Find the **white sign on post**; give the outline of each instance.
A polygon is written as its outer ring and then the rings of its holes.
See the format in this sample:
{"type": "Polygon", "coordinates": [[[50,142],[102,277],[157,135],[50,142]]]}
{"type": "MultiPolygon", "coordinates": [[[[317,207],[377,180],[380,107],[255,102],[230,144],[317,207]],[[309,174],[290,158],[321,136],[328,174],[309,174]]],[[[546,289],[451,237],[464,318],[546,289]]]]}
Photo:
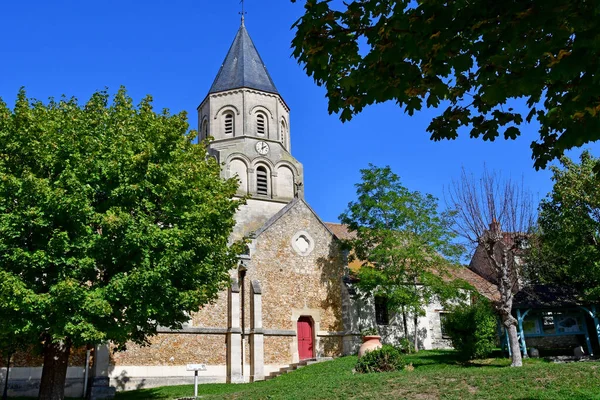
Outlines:
{"type": "Polygon", "coordinates": [[[194,371],[194,397],[198,397],[198,371],[206,371],[207,369],[205,364],[187,364],[186,369],[188,371],[194,371]]]}
{"type": "Polygon", "coordinates": [[[187,364],[186,368],[188,372],[189,371],[206,371],[207,369],[205,364],[187,364]]]}

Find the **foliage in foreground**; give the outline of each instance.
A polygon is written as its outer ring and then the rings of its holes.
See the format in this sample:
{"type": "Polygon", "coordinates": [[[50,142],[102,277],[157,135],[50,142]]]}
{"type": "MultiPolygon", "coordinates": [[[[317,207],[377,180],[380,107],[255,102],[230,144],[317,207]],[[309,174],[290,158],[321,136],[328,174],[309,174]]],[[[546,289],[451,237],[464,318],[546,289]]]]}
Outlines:
{"type": "MultiPolygon", "coordinates": [[[[600,391],[600,362],[588,363],[552,364],[539,359],[525,359],[523,368],[509,368],[510,360],[505,358],[497,359],[476,360],[466,366],[457,359],[455,351],[423,351],[405,356],[405,361],[413,365],[415,370],[372,374],[357,374],[352,372],[356,362],[356,356],[344,357],[328,362],[312,365],[269,381],[238,385],[218,384],[200,385],[199,395],[208,400],[240,399],[257,400],[261,399],[284,400],[326,399],[409,399],[413,398],[459,400],[493,400],[509,398],[516,400],[553,400],[557,399],[574,400],[585,400],[598,399],[600,391]]],[[[193,395],[193,385],[184,385],[118,393],[117,400],[164,400],[184,397],[193,395]]]]}
{"type": "Polygon", "coordinates": [[[384,372],[388,372],[402,370],[405,364],[402,354],[398,349],[390,345],[384,345],[379,349],[377,349],[366,352],[363,356],[358,359],[355,368],[356,372],[361,373],[384,372]]]}
{"type": "Polygon", "coordinates": [[[488,301],[484,299],[478,299],[473,304],[467,305],[461,305],[454,307],[450,313],[445,315],[444,326],[447,334],[450,336],[453,346],[457,351],[460,357],[465,360],[480,359],[488,357],[493,351],[496,346],[497,340],[497,317],[488,301]]]}
{"type": "Polygon", "coordinates": [[[340,113],[341,121],[346,121],[369,105],[392,100],[411,115],[424,107],[442,108],[426,129],[434,140],[455,139],[461,130],[469,129],[471,137],[494,141],[498,136],[513,140],[521,134],[520,124],[537,119],[540,138],[531,144],[536,168],[542,168],[569,149],[600,139],[600,87],[597,82],[600,27],[600,9],[595,1],[541,0],[519,1],[443,0],[368,0],[349,2],[332,2],[328,0],[305,0],[305,13],[295,24],[297,31],[292,42],[293,54],[317,84],[326,86],[330,113],[340,113]]]}
{"type": "Polygon", "coordinates": [[[13,111],[0,99],[0,316],[0,338],[39,345],[43,342],[44,364],[40,398],[61,398],[70,348],[109,341],[120,346],[131,340],[141,344],[161,326],[179,328],[188,318],[188,314],[215,298],[228,281],[227,271],[236,263],[238,246],[228,247],[228,237],[234,225],[234,215],[240,203],[233,199],[237,185],[236,180],[221,180],[219,164],[206,156],[205,146],[192,144],[195,132],[189,132],[185,113],[171,115],[166,111],[154,113],[149,95],[136,108],[122,87],[110,104],[107,92],[97,92],[81,107],[75,99],[50,100],[47,104],[27,98],[24,90],[20,91],[13,111]]]}

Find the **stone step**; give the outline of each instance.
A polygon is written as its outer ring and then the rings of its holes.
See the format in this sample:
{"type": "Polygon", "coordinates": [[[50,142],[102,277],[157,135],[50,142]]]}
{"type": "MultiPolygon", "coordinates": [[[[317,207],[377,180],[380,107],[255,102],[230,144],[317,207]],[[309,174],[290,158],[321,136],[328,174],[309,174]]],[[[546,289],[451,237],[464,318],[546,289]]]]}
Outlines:
{"type": "Polygon", "coordinates": [[[268,380],[273,379],[284,374],[291,372],[303,367],[317,363],[327,361],[333,360],[333,357],[324,357],[320,358],[305,359],[300,362],[291,364],[285,367],[280,368],[280,370],[272,372],[267,376],[266,375],[264,381],[268,380]]]}

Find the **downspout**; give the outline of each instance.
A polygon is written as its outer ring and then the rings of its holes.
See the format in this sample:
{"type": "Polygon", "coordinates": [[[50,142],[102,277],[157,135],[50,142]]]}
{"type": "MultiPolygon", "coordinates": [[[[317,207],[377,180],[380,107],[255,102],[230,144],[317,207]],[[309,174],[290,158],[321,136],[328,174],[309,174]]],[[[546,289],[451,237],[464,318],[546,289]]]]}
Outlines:
{"type": "Polygon", "coordinates": [[[241,298],[241,346],[242,350],[241,359],[241,373],[244,377],[245,352],[245,279],[247,268],[243,262],[239,265],[239,275],[241,298]]]}

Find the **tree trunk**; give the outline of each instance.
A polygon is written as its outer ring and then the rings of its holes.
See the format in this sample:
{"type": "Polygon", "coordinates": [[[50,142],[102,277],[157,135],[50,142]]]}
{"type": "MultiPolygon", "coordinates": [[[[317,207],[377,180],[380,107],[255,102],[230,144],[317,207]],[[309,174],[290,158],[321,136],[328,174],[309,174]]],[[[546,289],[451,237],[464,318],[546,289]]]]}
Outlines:
{"type": "Polygon", "coordinates": [[[409,334],[407,320],[407,316],[406,311],[404,305],[402,308],[403,325],[404,331],[404,335],[407,340],[409,339],[409,334]]]}
{"type": "Polygon", "coordinates": [[[418,339],[418,315],[415,313],[413,317],[414,327],[414,348],[415,352],[418,352],[419,350],[418,339]]]}
{"type": "Polygon", "coordinates": [[[510,314],[502,314],[502,321],[504,326],[507,331],[512,357],[512,361],[511,366],[516,367],[522,367],[522,358],[520,345],[517,332],[517,320],[510,314]]]}
{"type": "Polygon", "coordinates": [[[71,344],[68,338],[65,342],[54,343],[48,338],[44,346],[44,360],[38,400],[64,400],[64,392],[67,370],[71,344]]]}
{"type": "Polygon", "coordinates": [[[500,300],[499,309],[503,324],[507,331],[511,350],[512,358],[511,367],[522,367],[522,359],[521,350],[517,333],[517,321],[512,315],[513,297],[515,290],[518,291],[518,288],[513,280],[515,274],[511,274],[515,269],[510,267],[514,264],[514,258],[511,265],[508,257],[515,254],[504,248],[502,250],[502,257],[499,264],[499,284],[500,300]]]}
{"type": "Polygon", "coordinates": [[[12,356],[12,353],[9,353],[7,360],[6,368],[5,381],[2,398],[2,400],[7,400],[8,398],[8,393],[7,395],[8,388],[8,384],[10,369],[10,364],[12,356]]]}

